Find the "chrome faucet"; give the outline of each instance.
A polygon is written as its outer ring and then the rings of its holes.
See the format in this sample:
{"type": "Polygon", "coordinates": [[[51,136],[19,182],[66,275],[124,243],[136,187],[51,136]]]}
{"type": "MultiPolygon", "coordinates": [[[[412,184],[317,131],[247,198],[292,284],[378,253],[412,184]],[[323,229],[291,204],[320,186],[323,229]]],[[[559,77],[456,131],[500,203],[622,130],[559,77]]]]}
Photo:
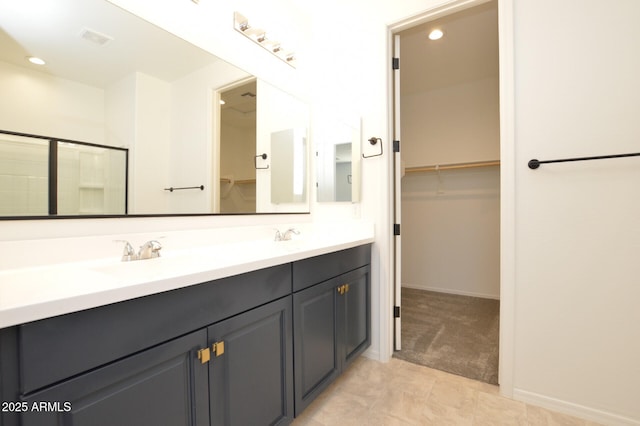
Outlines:
{"type": "Polygon", "coordinates": [[[128,241],[124,240],[114,240],[117,242],[124,242],[125,244],[122,256],[121,261],[125,262],[139,260],[143,260],[147,259],[160,257],[160,251],[162,248],[161,244],[156,240],[152,240],[148,241],[140,247],[138,253],[136,253],[132,245],[128,241]]]}
{"type": "Polygon", "coordinates": [[[292,234],[299,235],[300,233],[301,232],[294,228],[289,228],[288,230],[283,233],[282,233],[278,230],[276,230],[275,239],[273,240],[278,241],[286,241],[291,240],[292,236],[292,234]]]}
{"type": "Polygon", "coordinates": [[[150,240],[145,243],[140,247],[137,258],[141,260],[160,257],[160,250],[162,249],[162,245],[156,240],[150,240]]]}
{"type": "Polygon", "coordinates": [[[128,241],[124,240],[116,240],[116,242],[124,242],[125,244],[121,260],[122,262],[137,260],[137,255],[134,250],[132,246],[128,241]]]}

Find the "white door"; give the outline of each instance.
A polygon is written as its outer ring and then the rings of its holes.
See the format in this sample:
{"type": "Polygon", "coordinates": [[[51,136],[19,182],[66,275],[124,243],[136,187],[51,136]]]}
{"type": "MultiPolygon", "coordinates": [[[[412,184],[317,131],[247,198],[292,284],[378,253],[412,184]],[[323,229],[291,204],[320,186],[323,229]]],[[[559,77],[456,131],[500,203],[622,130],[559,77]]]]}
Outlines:
{"type": "MultiPolygon", "coordinates": [[[[399,68],[400,52],[400,35],[394,35],[393,74],[394,124],[394,228],[400,228],[401,216],[401,180],[402,174],[400,149],[396,150],[396,144],[399,144],[400,138],[400,72],[399,68]]],[[[394,350],[401,350],[401,318],[400,314],[401,310],[401,234],[394,229],[394,250],[395,261],[394,276],[394,350]]]]}

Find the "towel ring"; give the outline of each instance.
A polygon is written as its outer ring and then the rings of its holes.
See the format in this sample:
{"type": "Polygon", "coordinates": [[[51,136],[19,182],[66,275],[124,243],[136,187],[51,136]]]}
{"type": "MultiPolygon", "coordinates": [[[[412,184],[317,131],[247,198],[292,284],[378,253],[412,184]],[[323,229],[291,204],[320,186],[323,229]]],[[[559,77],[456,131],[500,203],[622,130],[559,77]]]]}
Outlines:
{"type": "Polygon", "coordinates": [[[266,160],[268,157],[266,153],[262,153],[264,154],[257,155],[255,156],[254,161],[254,165],[256,170],[261,169],[269,169],[269,165],[268,165],[265,167],[258,167],[257,162],[257,158],[260,157],[264,160],[266,160]]]}
{"type": "Polygon", "coordinates": [[[370,158],[379,156],[383,155],[383,151],[382,140],[381,138],[372,137],[368,139],[369,142],[372,146],[378,144],[376,143],[380,142],[380,152],[377,154],[366,156],[362,153],[362,158],[370,158]]]}

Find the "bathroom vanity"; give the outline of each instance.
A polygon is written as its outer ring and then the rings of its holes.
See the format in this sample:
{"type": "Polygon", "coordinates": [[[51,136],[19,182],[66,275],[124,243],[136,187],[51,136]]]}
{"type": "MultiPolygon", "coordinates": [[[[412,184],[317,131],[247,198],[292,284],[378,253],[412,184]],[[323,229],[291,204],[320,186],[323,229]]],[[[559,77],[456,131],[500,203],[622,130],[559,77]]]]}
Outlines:
{"type": "Polygon", "coordinates": [[[288,424],[359,355],[370,345],[371,330],[370,243],[361,244],[316,255],[313,251],[293,250],[293,260],[221,278],[65,314],[0,328],[0,399],[3,403],[0,425],[112,425],[117,424],[158,425],[233,425],[288,424]]]}

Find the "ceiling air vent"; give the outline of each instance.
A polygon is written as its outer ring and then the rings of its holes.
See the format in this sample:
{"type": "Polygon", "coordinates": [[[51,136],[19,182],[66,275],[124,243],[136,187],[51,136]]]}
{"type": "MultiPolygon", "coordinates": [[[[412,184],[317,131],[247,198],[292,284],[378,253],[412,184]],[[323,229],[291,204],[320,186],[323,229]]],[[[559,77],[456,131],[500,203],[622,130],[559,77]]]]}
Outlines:
{"type": "Polygon", "coordinates": [[[81,30],[80,35],[81,38],[95,44],[102,46],[113,40],[113,37],[107,35],[90,29],[85,27],[81,30]]]}

